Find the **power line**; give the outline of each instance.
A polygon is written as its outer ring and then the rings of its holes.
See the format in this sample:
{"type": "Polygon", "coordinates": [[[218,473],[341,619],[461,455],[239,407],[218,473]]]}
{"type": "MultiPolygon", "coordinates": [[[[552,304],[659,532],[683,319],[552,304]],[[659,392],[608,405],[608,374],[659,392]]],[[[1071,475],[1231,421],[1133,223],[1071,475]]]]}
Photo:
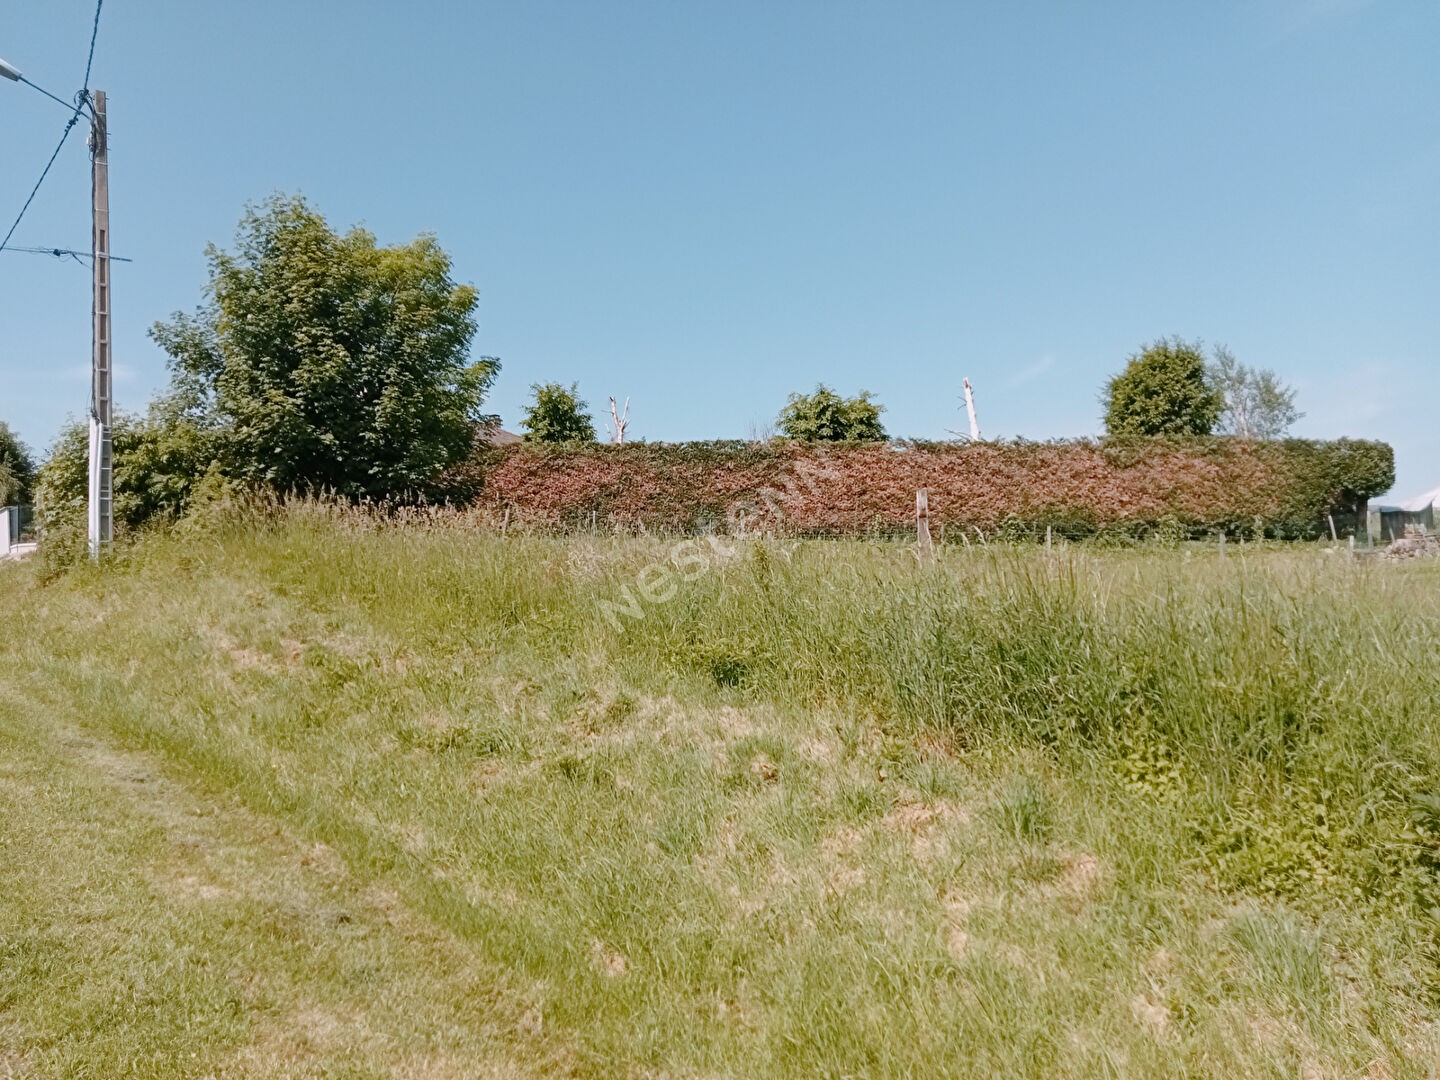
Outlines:
{"type": "MultiPolygon", "coordinates": [[[[58,257],[68,256],[78,258],[92,259],[94,257],[91,252],[52,247],[34,247],[11,245],[3,249],[8,252],[47,255],[58,257]]],[[[134,262],[131,258],[112,255],[108,257],[111,262],[134,262]]]]}
{"type": "Polygon", "coordinates": [[[67,124],[55,149],[36,183],[6,235],[0,242],[0,251],[4,251],[24,217],[60,152],[81,115],[77,107],[67,124]]]}
{"type": "MultiPolygon", "coordinates": [[[[19,213],[0,244],[0,252],[4,251],[24,217],[63,147],[89,101],[89,81],[92,68],[99,23],[104,0],[97,0],[87,58],[83,87],[77,95],[72,114],[55,149],[19,213]]],[[[36,89],[47,97],[65,104],[57,97],[21,76],[22,81],[36,89]]]]}
{"type": "Polygon", "coordinates": [[[104,0],[97,0],[92,27],[92,35],[90,41],[83,84],[82,94],[88,95],[91,70],[94,55],[99,23],[104,0]]]}

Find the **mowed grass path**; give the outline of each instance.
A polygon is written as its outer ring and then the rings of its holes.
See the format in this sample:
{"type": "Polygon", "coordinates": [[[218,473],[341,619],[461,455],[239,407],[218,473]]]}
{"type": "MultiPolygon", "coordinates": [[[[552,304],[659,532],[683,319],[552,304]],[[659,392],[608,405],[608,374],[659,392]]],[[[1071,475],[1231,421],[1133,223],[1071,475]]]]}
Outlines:
{"type": "Polygon", "coordinates": [[[1440,809],[1440,578],[1431,567],[1364,567],[1317,551],[1088,553],[949,548],[933,569],[893,545],[753,543],[673,549],[661,541],[483,535],[435,524],[395,528],[317,509],[148,542],[44,584],[34,563],[0,571],[9,612],[0,647],[0,1075],[755,1076],[1433,1076],[1440,1051],[1435,828],[1440,809]]]}

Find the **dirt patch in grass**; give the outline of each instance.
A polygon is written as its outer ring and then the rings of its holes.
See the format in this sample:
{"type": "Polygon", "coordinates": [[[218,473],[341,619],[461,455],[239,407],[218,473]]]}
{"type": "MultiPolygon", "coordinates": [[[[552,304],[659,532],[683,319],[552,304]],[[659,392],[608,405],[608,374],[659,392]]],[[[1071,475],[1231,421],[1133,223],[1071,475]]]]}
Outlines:
{"type": "Polygon", "coordinates": [[[928,863],[948,849],[948,831],[971,824],[971,815],[965,808],[949,801],[943,800],[933,803],[905,803],[892,810],[878,821],[879,828],[886,832],[909,839],[911,853],[917,862],[928,863]]]}
{"type": "Polygon", "coordinates": [[[270,655],[242,644],[228,632],[216,625],[206,625],[199,628],[200,639],[205,642],[213,653],[226,657],[237,669],[249,671],[261,671],[271,675],[285,670],[285,665],[270,655]]]}
{"type": "Polygon", "coordinates": [[[335,1009],[311,1003],[287,1009],[282,1015],[264,1018],[254,1029],[251,1043],[236,1054],[235,1065],[247,1072],[313,1067],[317,1062],[363,1051],[375,1038],[358,1016],[338,1013],[335,1009]]]}
{"type": "Polygon", "coordinates": [[[167,883],[169,893],[183,899],[189,899],[203,902],[218,900],[233,895],[231,891],[224,886],[207,881],[194,874],[184,874],[167,883]]]}
{"type": "Polygon", "coordinates": [[[755,725],[747,715],[739,709],[729,706],[724,706],[719,709],[716,715],[716,721],[722,733],[727,739],[736,740],[752,736],[756,733],[755,725]]]}
{"type": "Polygon", "coordinates": [[[799,739],[796,745],[797,754],[805,760],[821,766],[832,766],[836,763],[840,752],[834,741],[811,733],[799,739]]]}
{"type": "MultiPolygon", "coordinates": [[[[0,1046],[0,1080],[14,1080],[31,1075],[31,1056],[22,1051],[13,1051],[0,1046]]],[[[0,1032],[0,1039],[8,1039],[4,1032],[0,1032]]]]}
{"type": "Polygon", "coordinates": [[[819,845],[819,849],[822,855],[833,857],[851,856],[859,851],[864,839],[864,831],[854,826],[846,825],[839,827],[826,835],[819,845]]]}
{"type": "Polygon", "coordinates": [[[618,977],[627,974],[630,968],[629,960],[618,950],[600,941],[592,943],[591,956],[592,962],[598,971],[609,977],[618,977]]]}
{"type": "Polygon", "coordinates": [[[775,783],[779,778],[779,770],[777,765],[764,755],[760,754],[751,759],[747,767],[750,774],[765,784],[775,783]]]}
{"type": "Polygon", "coordinates": [[[1055,877],[1041,886],[1038,892],[1043,899],[1058,901],[1077,914],[1093,900],[1105,877],[1105,868],[1097,857],[1089,853],[1062,851],[1056,855],[1058,869],[1055,877]]]}
{"type": "Polygon", "coordinates": [[[1135,1020],[1157,1037],[1166,1037],[1171,1033],[1172,1017],[1168,1007],[1147,995],[1141,994],[1131,998],[1130,1009],[1135,1020]]]}
{"type": "Polygon", "coordinates": [[[962,960],[970,954],[972,943],[972,935],[964,928],[973,904],[969,899],[957,893],[952,892],[943,898],[943,930],[947,949],[954,960],[962,960]]]}

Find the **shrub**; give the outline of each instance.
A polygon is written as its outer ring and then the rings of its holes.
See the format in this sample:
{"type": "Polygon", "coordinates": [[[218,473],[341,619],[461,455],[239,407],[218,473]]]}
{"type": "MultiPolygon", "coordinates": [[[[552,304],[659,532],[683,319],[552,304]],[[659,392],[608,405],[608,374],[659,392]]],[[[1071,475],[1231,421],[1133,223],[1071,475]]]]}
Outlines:
{"type": "Polygon", "coordinates": [[[1215,429],[1225,407],[1224,397],[1211,381],[1200,345],[1173,338],[1158,340],[1130,358],[1125,369],[1107,383],[1104,394],[1106,432],[1113,436],[1185,436],[1208,435],[1215,429]]]}
{"type": "Polygon", "coordinates": [[[551,443],[595,442],[596,434],[592,418],[587,409],[587,403],[579,398],[577,384],[572,383],[568,388],[558,383],[532,384],[533,401],[526,409],[522,423],[525,430],[523,438],[526,442],[551,443]]]}
{"type": "MultiPolygon", "coordinates": [[[[146,419],[120,413],[115,416],[112,431],[114,514],[117,535],[132,530],[153,519],[174,520],[187,510],[197,485],[219,481],[218,467],[214,463],[213,433],[166,409],[163,399],[146,419]]],[[[38,474],[35,487],[37,519],[47,544],[62,545],[85,532],[88,495],[89,439],[87,424],[76,421],[63,428],[38,474]]]]}
{"type": "Polygon", "coordinates": [[[778,425],[785,437],[808,442],[882,441],[887,437],[879,417],[884,407],[872,402],[870,392],[862,391],[854,398],[843,398],[821,383],[811,395],[791,394],[778,419],[778,425]]]}

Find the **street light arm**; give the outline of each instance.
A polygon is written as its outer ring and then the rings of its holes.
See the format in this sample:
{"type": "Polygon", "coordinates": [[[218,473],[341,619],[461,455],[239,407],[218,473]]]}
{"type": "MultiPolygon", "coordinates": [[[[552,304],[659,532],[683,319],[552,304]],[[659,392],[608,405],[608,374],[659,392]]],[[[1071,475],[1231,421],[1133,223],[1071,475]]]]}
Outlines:
{"type": "Polygon", "coordinates": [[[4,60],[0,58],[0,76],[11,81],[25,84],[51,100],[61,105],[72,112],[88,111],[89,104],[87,95],[86,100],[79,101],[77,95],[77,103],[69,103],[34,83],[26,77],[17,69],[4,60]]]}
{"type": "Polygon", "coordinates": [[[72,112],[88,111],[89,107],[88,95],[83,101],[77,93],[77,103],[69,103],[32,82],[21,74],[18,81],[34,89],[51,100],[56,102],[72,112]]]}

